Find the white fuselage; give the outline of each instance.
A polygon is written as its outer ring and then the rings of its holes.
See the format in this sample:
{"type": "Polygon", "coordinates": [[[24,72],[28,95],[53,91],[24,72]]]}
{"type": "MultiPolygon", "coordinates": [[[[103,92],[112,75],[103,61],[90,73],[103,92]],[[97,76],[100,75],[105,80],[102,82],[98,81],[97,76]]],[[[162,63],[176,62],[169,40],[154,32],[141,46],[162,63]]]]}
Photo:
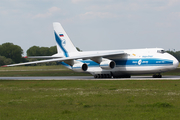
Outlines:
{"type": "MultiPolygon", "coordinates": [[[[87,64],[88,66],[88,68],[86,72],[93,74],[91,75],[100,74],[111,74],[109,73],[117,74],[141,74],[153,74],[160,73],[176,69],[179,64],[179,63],[176,58],[169,54],[165,52],[164,51],[163,49],[159,48],[154,48],[150,49],[138,49],[122,50],[127,54],[116,56],[111,56],[106,58],[112,60],[116,63],[116,67],[112,69],[102,69],[99,65],[99,64],[91,60],[78,60],[80,61],[87,64]]],[[[109,51],[102,51],[84,52],[77,53],[83,55],[102,53],[107,52],[112,52],[123,51],[121,50],[113,50],[109,51]]],[[[71,68],[66,63],[65,67],[66,66],[69,68],[71,68]]],[[[74,54],[70,55],[73,56],[73,55],[74,54]]]]}

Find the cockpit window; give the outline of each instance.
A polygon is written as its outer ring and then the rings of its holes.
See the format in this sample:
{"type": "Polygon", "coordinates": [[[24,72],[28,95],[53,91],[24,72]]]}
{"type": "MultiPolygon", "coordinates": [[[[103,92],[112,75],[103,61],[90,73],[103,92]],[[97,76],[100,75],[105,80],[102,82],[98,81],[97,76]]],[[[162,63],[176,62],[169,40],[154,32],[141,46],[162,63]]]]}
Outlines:
{"type": "Polygon", "coordinates": [[[165,53],[165,50],[157,50],[157,53],[163,53],[161,54],[165,53]]]}

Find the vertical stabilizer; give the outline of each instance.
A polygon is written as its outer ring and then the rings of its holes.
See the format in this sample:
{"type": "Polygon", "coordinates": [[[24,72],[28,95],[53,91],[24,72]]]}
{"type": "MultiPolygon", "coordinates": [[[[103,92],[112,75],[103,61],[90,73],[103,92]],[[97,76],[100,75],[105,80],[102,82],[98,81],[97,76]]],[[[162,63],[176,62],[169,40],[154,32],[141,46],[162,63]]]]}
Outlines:
{"type": "Polygon", "coordinates": [[[55,37],[57,48],[58,53],[62,54],[66,57],[69,57],[69,53],[78,52],[76,48],[73,44],[68,36],[64,30],[60,23],[56,22],[53,23],[55,37]]]}

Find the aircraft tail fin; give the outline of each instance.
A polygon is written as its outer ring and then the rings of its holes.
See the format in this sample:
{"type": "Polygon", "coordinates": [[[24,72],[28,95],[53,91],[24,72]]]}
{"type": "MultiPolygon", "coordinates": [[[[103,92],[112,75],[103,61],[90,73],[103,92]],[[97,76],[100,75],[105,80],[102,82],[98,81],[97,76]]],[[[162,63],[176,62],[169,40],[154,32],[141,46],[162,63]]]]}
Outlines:
{"type": "Polygon", "coordinates": [[[69,57],[69,53],[78,52],[76,48],[73,44],[68,36],[64,30],[60,23],[56,22],[53,23],[55,37],[57,48],[58,54],[63,54],[65,58],[66,57],[69,57]]]}

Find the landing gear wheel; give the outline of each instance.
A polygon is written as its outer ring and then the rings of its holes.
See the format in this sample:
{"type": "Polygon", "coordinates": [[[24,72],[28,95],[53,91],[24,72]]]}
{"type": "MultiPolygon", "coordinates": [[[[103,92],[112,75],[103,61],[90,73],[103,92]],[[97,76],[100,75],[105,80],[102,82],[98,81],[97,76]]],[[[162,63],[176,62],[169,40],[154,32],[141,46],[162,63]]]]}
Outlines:
{"type": "Polygon", "coordinates": [[[162,78],[162,75],[158,75],[158,78],[162,78]]]}
{"type": "Polygon", "coordinates": [[[160,75],[153,75],[153,78],[162,78],[162,75],[158,74],[160,75]]]}
{"type": "Polygon", "coordinates": [[[99,76],[95,75],[94,74],[94,78],[97,78],[99,76]]]}
{"type": "Polygon", "coordinates": [[[131,78],[131,75],[127,75],[127,78],[131,78]]]}
{"type": "Polygon", "coordinates": [[[107,76],[109,75],[105,74],[104,73],[104,78],[109,78],[107,76]]]}
{"type": "Polygon", "coordinates": [[[154,78],[156,78],[156,75],[151,76],[154,78]]]}
{"type": "Polygon", "coordinates": [[[97,78],[101,78],[101,75],[99,74],[98,73],[97,78]]]}
{"type": "Polygon", "coordinates": [[[109,73],[107,78],[112,78],[112,77],[109,73]]]}
{"type": "Polygon", "coordinates": [[[103,76],[104,75],[100,74],[100,78],[103,78],[103,76]]]}

